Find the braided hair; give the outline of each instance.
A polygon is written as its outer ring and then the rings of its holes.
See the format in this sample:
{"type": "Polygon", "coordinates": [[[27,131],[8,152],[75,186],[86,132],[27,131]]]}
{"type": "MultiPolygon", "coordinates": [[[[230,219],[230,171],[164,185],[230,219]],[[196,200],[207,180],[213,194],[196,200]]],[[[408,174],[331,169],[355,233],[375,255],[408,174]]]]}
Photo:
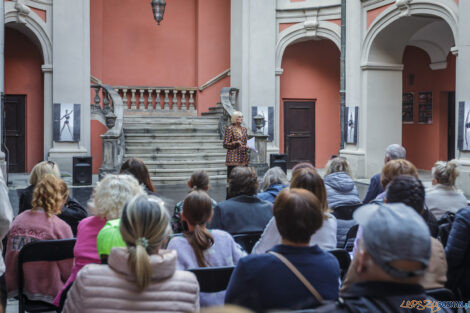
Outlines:
{"type": "Polygon", "coordinates": [[[413,176],[409,175],[400,175],[394,179],[390,182],[387,188],[386,198],[389,203],[401,202],[413,208],[417,213],[421,214],[423,210],[424,206],[425,198],[425,190],[423,185],[421,181],[417,178],[413,176]]]}

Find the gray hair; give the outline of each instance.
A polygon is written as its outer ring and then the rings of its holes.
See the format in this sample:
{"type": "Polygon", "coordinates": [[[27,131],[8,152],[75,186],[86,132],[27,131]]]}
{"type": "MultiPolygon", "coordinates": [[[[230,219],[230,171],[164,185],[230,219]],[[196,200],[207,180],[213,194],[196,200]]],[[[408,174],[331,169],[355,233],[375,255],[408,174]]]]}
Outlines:
{"type": "Polygon", "coordinates": [[[443,161],[439,161],[435,163],[432,169],[432,175],[435,180],[440,184],[445,185],[451,187],[455,186],[456,179],[459,174],[458,168],[458,163],[456,160],[452,160],[448,162],[443,161]]]}
{"type": "Polygon", "coordinates": [[[406,157],[406,149],[402,146],[398,144],[390,144],[386,149],[386,151],[385,156],[389,158],[391,160],[401,159],[405,159],[406,157]]]}
{"type": "Polygon", "coordinates": [[[231,119],[231,123],[234,124],[235,124],[238,117],[242,117],[243,119],[243,113],[239,111],[234,111],[232,114],[231,119]]]}
{"type": "Polygon", "coordinates": [[[347,158],[341,157],[336,157],[328,161],[325,167],[326,168],[325,175],[326,176],[336,172],[343,172],[347,174],[348,176],[352,177],[352,173],[349,164],[346,159],[347,158]]]}
{"type": "Polygon", "coordinates": [[[261,187],[261,191],[266,191],[270,186],[278,184],[285,185],[289,184],[288,183],[287,175],[284,172],[280,167],[276,166],[276,167],[271,168],[265,173],[261,187]]]}

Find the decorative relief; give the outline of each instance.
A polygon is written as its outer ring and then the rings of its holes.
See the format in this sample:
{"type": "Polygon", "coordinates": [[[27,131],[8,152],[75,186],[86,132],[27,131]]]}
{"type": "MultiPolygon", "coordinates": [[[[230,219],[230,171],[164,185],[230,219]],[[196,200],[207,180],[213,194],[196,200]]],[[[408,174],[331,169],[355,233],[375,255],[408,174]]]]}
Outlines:
{"type": "Polygon", "coordinates": [[[400,16],[410,16],[410,3],[413,1],[411,0],[396,0],[395,3],[398,8],[401,12],[400,16]]]}
{"type": "Polygon", "coordinates": [[[17,12],[17,17],[16,15],[17,23],[26,24],[25,17],[29,15],[31,13],[31,9],[23,3],[23,0],[17,0],[15,1],[15,5],[14,7],[17,12]]]}

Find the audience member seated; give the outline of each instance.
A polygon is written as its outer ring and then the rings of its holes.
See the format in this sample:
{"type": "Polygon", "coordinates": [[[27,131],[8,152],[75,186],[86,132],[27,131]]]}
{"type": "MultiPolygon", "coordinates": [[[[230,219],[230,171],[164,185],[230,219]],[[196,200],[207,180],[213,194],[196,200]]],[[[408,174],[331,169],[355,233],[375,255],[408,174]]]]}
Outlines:
{"type": "MultiPolygon", "coordinates": [[[[193,173],[188,181],[188,186],[191,190],[189,191],[199,190],[207,192],[210,186],[210,182],[209,177],[206,171],[202,170],[198,170],[193,173]]],[[[174,233],[180,233],[187,230],[187,225],[184,224],[181,219],[181,215],[183,210],[183,200],[176,204],[172,218],[171,222],[172,228],[174,233]]],[[[215,207],[218,203],[213,199],[211,199],[212,207],[215,207]]]]}
{"type": "Polygon", "coordinates": [[[219,229],[224,230],[232,234],[247,232],[263,231],[266,225],[272,217],[272,203],[259,199],[256,195],[258,188],[258,182],[255,170],[250,167],[236,167],[231,171],[228,190],[231,196],[230,199],[220,202],[214,209],[214,214],[211,222],[208,228],[215,229],[219,229]]]}
{"type": "MultiPolygon", "coordinates": [[[[19,207],[18,214],[23,212],[32,208],[32,204],[33,192],[36,185],[45,175],[50,174],[54,175],[56,178],[60,179],[61,177],[59,168],[57,164],[51,161],[42,161],[34,166],[31,172],[29,180],[30,186],[22,190],[19,199],[19,207]]],[[[73,197],[69,195],[65,204],[61,212],[58,217],[66,222],[72,229],[74,236],[76,235],[79,222],[84,218],[88,216],[87,210],[77,201],[73,197]]]]}
{"type": "MultiPolygon", "coordinates": [[[[370,202],[376,198],[380,194],[384,191],[381,184],[381,172],[371,177],[367,193],[363,200],[363,203],[366,204],[370,202]]],[[[390,144],[386,149],[384,161],[384,164],[387,164],[389,161],[399,159],[406,159],[406,152],[405,148],[398,144],[390,144]]]]}
{"type": "Polygon", "coordinates": [[[307,169],[315,170],[315,167],[309,162],[300,162],[302,163],[298,163],[292,168],[291,177],[293,177],[298,173],[296,172],[304,168],[309,168],[307,169]]]}
{"type": "MultiPolygon", "coordinates": [[[[17,282],[18,268],[17,264],[19,251],[27,244],[34,241],[73,238],[73,234],[69,225],[57,217],[66,202],[68,195],[68,189],[65,182],[48,173],[35,186],[32,203],[33,208],[25,211],[16,217],[11,226],[8,238],[6,254],[6,284],[9,298],[18,296],[17,282]]],[[[72,259],[58,262],[40,262],[28,263],[24,265],[25,281],[24,293],[28,299],[33,301],[38,300],[51,303],[70,275],[72,268],[72,259]]]]}
{"type": "MultiPolygon", "coordinates": [[[[335,217],[329,213],[327,198],[324,183],[317,171],[309,168],[302,168],[296,171],[296,175],[292,178],[290,187],[305,189],[313,193],[320,202],[323,218],[323,224],[311,237],[309,243],[311,246],[316,245],[323,249],[327,250],[336,248],[337,240],[337,222],[335,217]]],[[[259,240],[255,245],[251,254],[257,254],[264,253],[276,245],[281,243],[281,233],[280,235],[274,216],[269,222],[259,240]]]]}
{"type": "Polygon", "coordinates": [[[324,179],[328,200],[329,207],[333,210],[337,207],[356,205],[361,203],[357,189],[355,184],[351,177],[352,177],[349,165],[346,159],[342,157],[336,157],[331,160],[329,160],[326,166],[326,171],[324,179]]]}
{"type": "Polygon", "coordinates": [[[136,179],[130,175],[107,175],[104,179],[97,184],[93,197],[89,205],[90,210],[94,215],[82,220],[78,226],[78,230],[74,252],[74,264],[73,271],[66,283],[64,287],[54,300],[54,305],[59,305],[62,291],[71,283],[74,281],[80,269],[87,264],[92,263],[100,263],[100,259],[97,252],[96,242],[98,234],[108,220],[116,219],[120,216],[123,206],[134,196],[144,192],[136,179]]]}
{"type": "MultiPolygon", "coordinates": [[[[410,162],[406,160],[402,159],[398,159],[387,162],[385,166],[383,167],[381,175],[381,183],[383,190],[387,190],[386,189],[389,183],[397,177],[401,175],[409,175],[419,179],[418,172],[415,166],[410,162]]],[[[373,200],[379,201],[383,201],[386,195],[386,191],[384,191],[373,200]]]]}
{"type": "MultiPolygon", "coordinates": [[[[13,219],[13,212],[9,198],[8,193],[8,188],[5,180],[3,176],[3,170],[0,168],[0,228],[0,251],[3,251],[3,240],[9,231],[10,225],[13,219]]],[[[5,312],[7,296],[5,281],[5,263],[2,254],[0,257],[0,302],[1,306],[0,308],[0,312],[5,312]]]]}
{"type": "MultiPolygon", "coordinates": [[[[184,236],[176,236],[171,239],[168,246],[168,250],[176,250],[178,256],[177,261],[177,269],[184,270],[192,268],[207,267],[233,266],[237,264],[240,258],[246,255],[235,242],[231,235],[224,231],[215,229],[210,232],[206,229],[206,224],[210,219],[212,215],[212,201],[205,191],[193,191],[184,199],[182,218],[188,226],[188,231],[184,231],[184,236]]],[[[214,293],[200,293],[200,303],[201,307],[212,306],[219,306],[224,304],[225,291],[214,293]]]]}
{"type": "Polygon", "coordinates": [[[108,221],[98,234],[97,239],[97,244],[96,244],[98,255],[101,261],[101,264],[107,264],[109,255],[112,248],[117,247],[126,247],[126,245],[122,238],[120,231],[120,219],[116,219],[108,221]]]}
{"type": "MultiPolygon", "coordinates": [[[[317,309],[318,313],[329,312],[368,312],[381,313],[398,312],[402,313],[417,312],[421,309],[406,304],[427,300],[436,301],[426,295],[424,289],[419,283],[428,266],[431,255],[431,243],[429,229],[420,215],[413,209],[402,203],[376,203],[363,206],[354,213],[354,218],[363,229],[363,235],[351,266],[357,278],[356,282],[345,292],[341,294],[341,302],[325,305],[317,309]]],[[[452,312],[448,308],[441,307],[440,312],[452,312]]]]}
{"type": "Polygon", "coordinates": [[[129,201],[122,211],[120,230],[123,239],[127,246],[126,248],[119,247],[111,249],[107,265],[93,264],[86,265],[78,274],[76,281],[71,288],[64,306],[64,313],[111,312],[159,312],[171,310],[177,312],[194,312],[199,310],[199,286],[196,278],[193,273],[176,270],[177,255],[175,251],[159,249],[171,232],[169,217],[157,198],[145,195],[139,195],[129,201]]]}
{"type": "Polygon", "coordinates": [[[337,259],[317,246],[310,246],[310,238],[322,226],[324,215],[321,202],[311,192],[304,189],[283,189],[275,201],[273,210],[277,226],[282,238],[281,244],[274,247],[267,254],[251,255],[241,259],[234,271],[230,280],[225,299],[226,303],[235,304],[252,309],[257,312],[270,309],[283,310],[293,310],[313,308],[319,305],[322,299],[329,300],[337,299],[338,294],[340,271],[337,259]],[[292,270],[296,269],[305,280],[303,281],[292,270]],[[312,287],[317,291],[312,291],[312,287]]]}
{"type": "MultiPolygon", "coordinates": [[[[385,202],[390,203],[394,203],[401,202],[414,209],[425,221],[431,234],[436,225],[434,220],[429,224],[424,217],[426,216],[424,205],[425,193],[424,188],[420,180],[410,175],[402,175],[394,179],[388,186],[385,202]]],[[[440,241],[435,238],[431,237],[431,256],[428,268],[423,276],[421,277],[420,282],[424,289],[428,289],[443,288],[447,280],[447,264],[444,249],[440,241]]],[[[345,281],[342,286],[341,291],[345,291],[351,284],[356,281],[356,277],[353,277],[354,273],[352,266],[347,274],[345,281]]],[[[431,212],[428,216],[432,216],[431,212]]],[[[356,262],[354,258],[353,263],[356,262]]]]}
{"type": "Polygon", "coordinates": [[[261,187],[262,192],[258,193],[258,198],[274,203],[276,197],[280,191],[288,186],[288,181],[287,176],[281,168],[276,166],[276,167],[271,168],[265,173],[261,187]]]}
{"type": "Polygon", "coordinates": [[[437,219],[441,218],[446,212],[456,213],[458,210],[467,206],[467,200],[462,191],[457,189],[455,185],[456,179],[458,177],[459,173],[457,168],[458,164],[456,160],[453,160],[448,162],[440,161],[435,163],[432,169],[432,187],[426,189],[426,205],[428,208],[434,215],[437,219]]]}
{"type": "Polygon", "coordinates": [[[460,300],[470,301],[470,207],[466,207],[458,211],[455,217],[445,250],[449,267],[448,278],[448,287],[454,291],[457,295],[460,294],[463,298],[460,300]]]}
{"type": "Polygon", "coordinates": [[[121,166],[120,170],[120,174],[129,174],[138,180],[139,184],[144,187],[145,191],[148,195],[157,195],[155,192],[155,188],[152,183],[148,170],[147,166],[145,164],[141,159],[137,158],[130,158],[124,162],[121,166]]]}

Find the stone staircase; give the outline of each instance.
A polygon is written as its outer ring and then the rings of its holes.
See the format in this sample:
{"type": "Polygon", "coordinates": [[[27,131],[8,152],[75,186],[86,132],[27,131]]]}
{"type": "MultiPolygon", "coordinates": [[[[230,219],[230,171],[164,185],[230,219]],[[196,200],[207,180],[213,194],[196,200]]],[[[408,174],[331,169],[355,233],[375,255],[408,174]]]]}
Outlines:
{"type": "Polygon", "coordinates": [[[125,158],[137,157],[143,160],[148,168],[154,185],[170,185],[185,184],[195,169],[205,169],[209,174],[211,184],[226,183],[226,172],[225,159],[226,151],[222,146],[222,141],[218,133],[219,109],[215,109],[201,117],[193,116],[168,117],[145,115],[124,116],[124,130],[126,147],[125,158]]]}

